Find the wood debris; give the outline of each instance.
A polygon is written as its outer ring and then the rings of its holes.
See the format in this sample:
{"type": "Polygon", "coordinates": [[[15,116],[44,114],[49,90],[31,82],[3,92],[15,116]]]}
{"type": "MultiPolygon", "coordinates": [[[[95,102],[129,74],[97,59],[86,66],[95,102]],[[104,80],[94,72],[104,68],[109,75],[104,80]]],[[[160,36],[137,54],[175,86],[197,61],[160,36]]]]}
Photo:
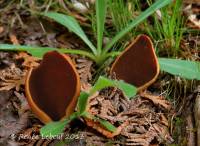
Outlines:
{"type": "Polygon", "coordinates": [[[23,59],[22,66],[28,69],[33,67],[37,67],[39,64],[40,59],[36,57],[28,55],[28,54],[24,52],[20,52],[20,53],[15,55],[15,59],[19,60],[17,59],[23,59]]]}
{"type": "MultiPolygon", "coordinates": [[[[37,67],[39,64],[38,62],[40,59],[36,57],[31,56],[24,52],[19,52],[16,56],[15,54],[15,59],[23,59],[23,61],[22,66],[28,68],[28,69],[33,67],[37,67]]],[[[11,42],[15,45],[19,45],[20,44],[16,36],[17,35],[11,34],[9,35],[10,37],[11,42]]]]}
{"type": "Polygon", "coordinates": [[[30,110],[30,108],[25,96],[24,95],[23,93],[20,94],[19,92],[15,91],[14,90],[14,95],[17,97],[20,102],[20,105],[15,102],[12,103],[13,105],[17,110],[19,115],[21,115],[29,110],[30,110]]]}
{"type": "Polygon", "coordinates": [[[198,86],[196,93],[197,91],[197,95],[195,101],[194,112],[195,122],[196,126],[195,124],[197,131],[197,145],[200,145],[200,86],[198,86]]]}
{"type": "Polygon", "coordinates": [[[11,140],[15,135],[24,129],[25,129],[28,123],[28,112],[20,113],[16,113],[16,110],[13,103],[20,104],[16,96],[15,96],[9,92],[1,91],[0,94],[0,132],[0,145],[8,145],[9,139],[11,140]]]}
{"type": "Polygon", "coordinates": [[[156,105],[163,107],[165,109],[170,110],[171,106],[169,101],[165,100],[164,97],[160,96],[157,96],[143,92],[139,94],[142,96],[140,97],[146,98],[150,100],[156,105]]]}
{"type": "Polygon", "coordinates": [[[82,83],[89,83],[91,81],[92,77],[93,67],[92,68],[93,63],[92,61],[87,59],[88,58],[82,58],[75,56],[74,57],[76,63],[76,67],[77,69],[82,83]]]}
{"type": "Polygon", "coordinates": [[[87,125],[93,128],[103,135],[108,138],[112,138],[113,142],[117,138],[120,142],[124,141],[123,145],[143,145],[147,146],[151,144],[172,143],[173,141],[169,133],[168,126],[168,121],[166,115],[169,111],[170,113],[171,105],[164,98],[160,96],[156,96],[148,93],[142,93],[135,98],[131,100],[124,97],[121,91],[115,88],[109,88],[97,94],[89,99],[89,105],[88,112],[100,118],[108,121],[117,127],[117,131],[114,133],[110,132],[103,127],[97,122],[91,120],[85,119],[87,125]]]}
{"type": "Polygon", "coordinates": [[[10,41],[15,45],[19,45],[20,44],[16,36],[17,35],[11,34],[8,36],[10,37],[10,41]]]}
{"type": "Polygon", "coordinates": [[[0,34],[4,31],[4,27],[0,26],[0,34]]]}
{"type": "Polygon", "coordinates": [[[195,2],[191,1],[187,1],[189,2],[184,2],[185,6],[184,10],[183,10],[187,17],[187,26],[194,29],[200,29],[200,20],[199,16],[200,12],[200,2],[197,2],[193,1],[195,2]]]}
{"type": "Polygon", "coordinates": [[[0,55],[0,69],[3,69],[13,64],[14,62],[12,53],[5,52],[1,52],[0,55]]]}
{"type": "Polygon", "coordinates": [[[9,91],[10,90],[15,88],[16,91],[19,91],[21,86],[25,84],[25,77],[26,71],[23,71],[14,64],[11,65],[11,66],[5,69],[0,71],[0,91],[5,90],[9,91]]]}
{"type": "Polygon", "coordinates": [[[111,138],[108,142],[108,138],[107,140],[106,138],[99,135],[93,132],[88,129],[86,131],[82,131],[81,134],[83,134],[85,138],[86,146],[104,146],[108,144],[109,145],[116,146],[120,146],[120,144],[118,143],[121,143],[117,140],[112,140],[111,138]]]}

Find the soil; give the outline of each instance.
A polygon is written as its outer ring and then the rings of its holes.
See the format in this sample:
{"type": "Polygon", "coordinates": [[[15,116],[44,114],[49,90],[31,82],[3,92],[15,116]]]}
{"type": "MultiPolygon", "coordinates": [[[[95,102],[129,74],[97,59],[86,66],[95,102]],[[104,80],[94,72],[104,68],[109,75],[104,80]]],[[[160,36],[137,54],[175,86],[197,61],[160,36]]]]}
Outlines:
{"type": "MultiPolygon", "coordinates": [[[[195,81],[188,81],[163,73],[160,74],[156,82],[145,92],[138,95],[134,98],[130,100],[125,98],[119,89],[109,88],[102,91],[90,98],[89,105],[89,112],[102,118],[110,122],[121,129],[121,133],[113,138],[108,138],[103,134],[102,129],[96,128],[94,123],[90,123],[87,119],[78,119],[67,125],[63,137],[59,137],[54,139],[42,139],[39,135],[39,130],[43,125],[32,112],[26,100],[24,89],[24,82],[26,74],[30,67],[36,66],[40,63],[39,59],[33,57],[26,53],[18,52],[0,52],[0,146],[35,145],[39,146],[52,145],[62,145],[64,140],[64,145],[75,146],[95,145],[99,146],[108,145],[143,145],[147,146],[164,145],[187,145],[191,146],[200,145],[197,139],[200,135],[200,127],[198,126],[200,114],[200,96],[199,82],[195,81]],[[166,88],[173,88],[171,98],[165,94],[166,88]]],[[[84,48],[85,44],[76,36],[57,24],[45,19],[31,15],[29,9],[40,10],[44,10],[44,8],[30,1],[26,2],[25,7],[21,7],[19,2],[16,2],[3,0],[0,4],[0,43],[7,43],[20,44],[66,48],[84,48]]],[[[94,76],[95,68],[94,63],[89,59],[76,55],[70,55],[76,64],[81,80],[83,90],[87,90],[91,84],[94,76]]],[[[189,58],[196,53],[199,61],[199,51],[194,53],[192,48],[200,46],[200,39],[198,35],[188,34],[183,39],[182,44],[186,51],[182,54],[183,58],[189,58]]],[[[80,23],[86,26],[88,22],[82,15],[73,11],[80,23]]]]}

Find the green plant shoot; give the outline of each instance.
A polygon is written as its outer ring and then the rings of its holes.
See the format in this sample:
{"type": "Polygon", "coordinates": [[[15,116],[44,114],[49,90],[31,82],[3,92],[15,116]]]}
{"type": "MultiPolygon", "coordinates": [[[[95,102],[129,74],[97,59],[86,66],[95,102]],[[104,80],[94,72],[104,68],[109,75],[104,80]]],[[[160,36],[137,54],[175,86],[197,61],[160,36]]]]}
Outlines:
{"type": "MultiPolygon", "coordinates": [[[[136,26],[142,22],[149,16],[155,12],[157,10],[167,5],[173,1],[171,0],[158,0],[147,9],[143,12],[137,17],[133,20],[131,21],[129,25],[123,29],[117,34],[113,38],[105,47],[105,49],[102,45],[103,39],[104,26],[106,17],[107,4],[107,0],[96,0],[96,10],[97,32],[97,47],[95,47],[91,41],[88,38],[79,24],[76,20],[76,19],[71,16],[64,15],[64,14],[54,12],[50,12],[39,14],[48,18],[52,19],[67,28],[78,36],[87,44],[91,51],[76,50],[74,51],[70,49],[57,49],[62,53],[78,54],[89,57],[91,59],[99,66],[100,66],[110,57],[117,56],[121,52],[109,52],[113,45],[116,43],[130,31],[136,26]]],[[[24,51],[26,51],[36,57],[40,57],[46,52],[51,50],[55,50],[57,48],[46,48],[42,49],[41,47],[21,46],[16,45],[0,44],[0,50],[24,51]]]]}

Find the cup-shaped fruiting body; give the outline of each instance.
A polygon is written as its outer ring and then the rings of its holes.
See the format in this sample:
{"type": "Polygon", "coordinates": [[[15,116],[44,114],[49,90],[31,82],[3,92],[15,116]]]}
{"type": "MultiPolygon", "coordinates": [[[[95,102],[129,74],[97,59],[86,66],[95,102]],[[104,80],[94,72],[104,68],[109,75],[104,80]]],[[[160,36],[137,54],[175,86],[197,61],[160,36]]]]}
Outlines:
{"type": "Polygon", "coordinates": [[[45,54],[41,63],[38,67],[30,69],[27,75],[25,86],[25,89],[28,102],[32,110],[36,115],[43,123],[47,123],[51,121],[56,121],[60,120],[65,117],[67,117],[74,111],[76,104],[80,91],[80,79],[75,67],[75,66],[69,56],[65,55],[66,54],[61,54],[55,51],[53,51],[45,54]]]}
{"type": "Polygon", "coordinates": [[[117,57],[113,64],[111,68],[111,74],[115,74],[116,78],[119,79],[123,80],[126,82],[136,86],[138,88],[138,92],[146,88],[153,83],[156,79],[159,73],[159,65],[158,60],[156,56],[152,42],[148,36],[144,35],[139,35],[122,53],[121,55],[117,57]]]}

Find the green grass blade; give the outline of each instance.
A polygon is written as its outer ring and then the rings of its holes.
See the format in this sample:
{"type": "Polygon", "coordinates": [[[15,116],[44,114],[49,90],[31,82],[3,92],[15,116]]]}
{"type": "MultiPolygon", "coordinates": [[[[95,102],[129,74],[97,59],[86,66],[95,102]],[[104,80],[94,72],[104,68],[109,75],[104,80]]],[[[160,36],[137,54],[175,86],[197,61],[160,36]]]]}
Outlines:
{"type": "Polygon", "coordinates": [[[116,35],[106,46],[104,52],[106,52],[118,41],[126,34],[137,25],[143,21],[149,16],[155,12],[157,10],[167,5],[173,1],[174,0],[158,0],[147,9],[143,12],[137,17],[125,28],[116,35]]]}
{"type": "Polygon", "coordinates": [[[73,120],[77,118],[79,115],[79,113],[75,112],[71,114],[70,117],[61,121],[51,122],[47,124],[40,129],[40,135],[45,138],[58,136],[58,135],[62,134],[63,131],[64,133],[65,126],[73,120]]]}
{"type": "Polygon", "coordinates": [[[120,80],[119,81],[115,81],[116,86],[120,89],[121,89],[125,96],[129,98],[133,98],[134,96],[134,94],[135,96],[137,92],[137,88],[136,87],[124,82],[125,81],[120,80]]]}
{"type": "Polygon", "coordinates": [[[107,12],[106,6],[107,8],[106,4],[107,0],[96,0],[96,10],[97,26],[97,49],[99,54],[101,53],[103,38],[104,27],[106,15],[106,10],[107,12]]]}
{"type": "Polygon", "coordinates": [[[56,122],[52,122],[47,124],[40,129],[40,135],[43,137],[49,138],[57,136],[61,134],[62,134],[62,133],[64,130],[67,123],[69,123],[69,120],[65,119],[66,120],[56,122]]]}
{"type": "Polygon", "coordinates": [[[109,122],[103,119],[100,119],[99,117],[98,121],[100,124],[108,130],[112,132],[114,132],[118,129],[116,127],[109,122]]]}
{"type": "Polygon", "coordinates": [[[105,120],[93,115],[86,111],[82,114],[82,116],[95,121],[98,121],[103,127],[112,132],[114,132],[118,129],[108,121],[105,120]]]}
{"type": "Polygon", "coordinates": [[[50,51],[57,50],[56,48],[46,47],[42,47],[30,46],[18,45],[4,44],[0,44],[0,50],[9,51],[25,51],[29,53],[33,56],[35,57],[42,58],[45,53],[50,51]]]}
{"type": "Polygon", "coordinates": [[[59,52],[62,53],[77,54],[85,56],[95,61],[96,59],[93,54],[90,53],[86,51],[81,50],[67,49],[60,49],[48,47],[43,47],[33,46],[17,45],[4,44],[0,44],[0,50],[9,51],[25,51],[29,53],[33,56],[35,57],[42,58],[45,53],[50,51],[54,51],[54,50],[59,52]]]}
{"type": "Polygon", "coordinates": [[[89,94],[85,92],[81,92],[79,97],[78,100],[78,111],[80,115],[84,112],[85,112],[87,105],[89,94]]]}
{"type": "Polygon", "coordinates": [[[97,51],[93,44],[91,42],[86,35],[80,26],[76,19],[70,16],[65,15],[60,13],[52,12],[48,12],[46,13],[42,13],[42,15],[52,19],[62,25],[66,27],[71,31],[81,38],[90,48],[95,55],[97,55],[97,51]]]}
{"type": "Polygon", "coordinates": [[[121,89],[125,96],[129,98],[133,97],[136,93],[137,92],[137,88],[134,86],[124,82],[124,81],[119,80],[118,82],[118,80],[114,80],[108,79],[102,76],[101,75],[95,84],[92,88],[90,92],[90,94],[96,93],[95,92],[105,88],[108,87],[116,87],[120,89],[121,89]]]}
{"type": "Polygon", "coordinates": [[[163,71],[167,72],[173,75],[177,75],[184,78],[189,79],[195,79],[200,80],[200,64],[199,62],[191,61],[176,59],[159,58],[160,69],[163,71]]]}

